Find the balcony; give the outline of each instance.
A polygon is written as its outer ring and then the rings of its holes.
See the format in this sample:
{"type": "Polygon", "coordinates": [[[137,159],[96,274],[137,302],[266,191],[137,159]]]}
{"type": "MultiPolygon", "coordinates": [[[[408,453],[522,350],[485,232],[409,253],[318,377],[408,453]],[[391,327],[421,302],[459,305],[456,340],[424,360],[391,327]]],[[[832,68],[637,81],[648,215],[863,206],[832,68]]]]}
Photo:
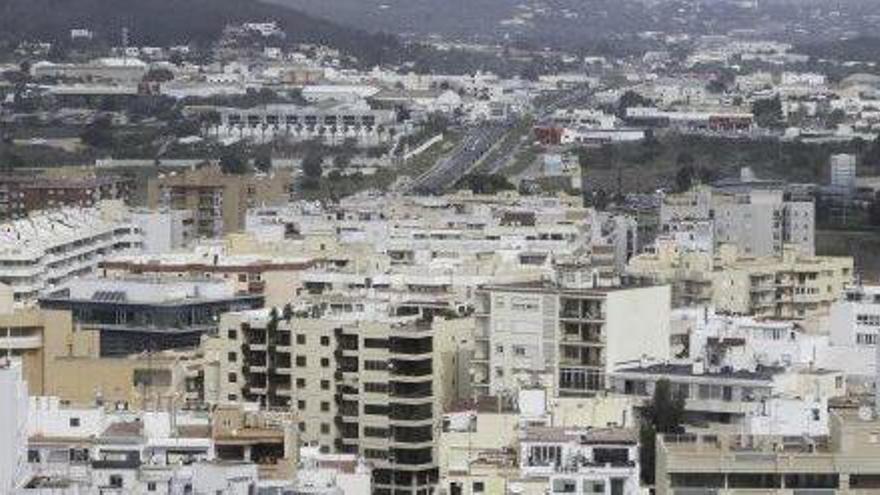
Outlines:
{"type": "Polygon", "coordinates": [[[0,348],[13,350],[17,349],[21,350],[38,349],[42,348],[42,339],[41,335],[33,335],[31,336],[22,336],[0,337],[0,348]]]}

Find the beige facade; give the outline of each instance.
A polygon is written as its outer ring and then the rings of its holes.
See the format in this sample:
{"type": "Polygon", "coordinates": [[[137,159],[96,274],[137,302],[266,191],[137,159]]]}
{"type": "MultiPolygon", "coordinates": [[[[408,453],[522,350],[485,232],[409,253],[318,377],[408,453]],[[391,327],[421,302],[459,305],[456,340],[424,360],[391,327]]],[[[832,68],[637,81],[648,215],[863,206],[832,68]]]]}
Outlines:
{"type": "Polygon", "coordinates": [[[177,174],[170,174],[149,180],[147,205],[151,208],[166,208],[192,211],[195,224],[195,234],[199,237],[214,238],[224,234],[243,230],[247,208],[285,203],[289,199],[291,180],[290,172],[276,172],[267,176],[239,175],[230,175],[222,173],[218,167],[204,167],[177,174]]]}
{"type": "Polygon", "coordinates": [[[699,435],[677,435],[658,436],[656,464],[656,488],[658,495],[699,493],[716,495],[743,494],[874,494],[880,491],[880,422],[869,413],[863,418],[854,410],[837,410],[832,412],[830,419],[830,436],[818,438],[759,436],[699,435]]]}
{"type": "Polygon", "coordinates": [[[14,310],[9,306],[10,312],[0,312],[0,357],[7,356],[19,357],[22,361],[24,379],[27,381],[29,394],[34,395],[47,395],[49,382],[53,377],[51,371],[51,362],[56,356],[65,354],[73,331],[71,315],[65,311],[43,310],[32,308],[14,310]]]}
{"type": "Polygon", "coordinates": [[[454,336],[463,332],[457,321],[436,319],[431,323],[410,318],[366,317],[340,319],[319,314],[321,310],[298,312],[286,320],[282,315],[274,321],[268,309],[223,315],[218,338],[205,341],[205,355],[215,356],[218,385],[215,397],[206,399],[223,404],[250,402],[266,407],[295,410],[301,441],[316,444],[324,452],[357,453],[374,465],[374,485],[387,492],[393,484],[395,493],[426,493],[437,481],[435,433],[438,428],[444,392],[455,393],[457,378],[443,368],[445,363],[455,363],[458,355],[450,351],[454,338],[438,343],[434,335],[444,335],[446,326],[454,336]]]}
{"type": "Polygon", "coordinates": [[[853,259],[849,257],[810,256],[801,254],[795,249],[786,248],[780,257],[754,257],[741,255],[734,246],[726,245],[721,247],[717,256],[713,257],[705,253],[681,252],[668,245],[660,245],[655,253],[639,255],[631,260],[627,270],[630,276],[640,279],[673,284],[674,305],[683,306],[712,305],[718,312],[790,319],[810,319],[827,316],[833,303],[853,279],[853,259]]]}

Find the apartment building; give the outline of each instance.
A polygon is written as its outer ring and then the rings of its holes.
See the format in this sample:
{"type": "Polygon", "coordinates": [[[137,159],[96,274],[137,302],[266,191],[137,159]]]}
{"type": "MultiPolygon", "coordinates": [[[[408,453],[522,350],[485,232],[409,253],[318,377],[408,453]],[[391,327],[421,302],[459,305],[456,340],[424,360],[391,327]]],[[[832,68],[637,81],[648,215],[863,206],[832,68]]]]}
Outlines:
{"type": "Polygon", "coordinates": [[[0,492],[7,493],[13,493],[25,485],[29,474],[27,464],[27,437],[28,403],[27,388],[20,362],[7,358],[0,358],[0,402],[3,406],[0,410],[0,492]]]}
{"type": "Polygon", "coordinates": [[[533,427],[525,429],[519,443],[519,466],[523,478],[547,478],[548,486],[546,493],[553,495],[573,493],[581,494],[627,495],[640,493],[638,440],[635,431],[616,428],[579,429],[575,428],[533,427]]]}
{"type": "Polygon", "coordinates": [[[616,393],[648,399],[653,395],[657,382],[665,380],[670,383],[673,394],[685,398],[685,420],[691,430],[771,432],[787,435],[827,434],[827,405],[830,398],[845,394],[845,380],[842,372],[819,368],[771,366],[756,366],[752,368],[735,368],[729,365],[708,365],[701,361],[681,363],[643,363],[629,367],[621,367],[609,376],[609,389],[616,393]]]}
{"type": "Polygon", "coordinates": [[[103,202],[94,208],[67,208],[59,210],[38,212],[29,217],[0,224],[0,282],[11,287],[16,303],[23,304],[33,303],[39,296],[49,291],[59,290],[76,278],[94,273],[100,261],[111,255],[140,251],[143,245],[144,233],[132,220],[128,210],[118,201],[103,202]]]}
{"type": "Polygon", "coordinates": [[[695,222],[706,222],[712,225],[712,237],[716,249],[723,244],[733,244],[745,255],[760,257],[765,256],[780,256],[785,245],[793,245],[806,255],[815,254],[815,207],[812,200],[790,195],[775,186],[766,186],[756,181],[744,181],[735,185],[726,182],[714,189],[708,186],[700,186],[688,192],[664,196],[660,210],[660,234],[669,234],[692,231],[695,222]]]}
{"type": "MultiPolygon", "coordinates": [[[[133,411],[115,404],[71,406],[51,397],[31,397],[26,432],[27,465],[31,474],[25,493],[99,493],[103,494],[152,493],[167,495],[186,493],[217,493],[244,495],[263,490],[276,493],[290,487],[299,453],[294,425],[290,413],[246,410],[239,408],[219,408],[213,411],[180,410],[171,402],[149,410],[133,411]]],[[[350,459],[339,459],[350,463],[357,461],[350,459]]]]}
{"type": "Polygon", "coordinates": [[[560,493],[633,494],[639,491],[637,443],[633,430],[626,427],[635,424],[626,398],[608,396],[604,397],[549,400],[544,389],[521,390],[513,402],[486,396],[446,414],[440,439],[440,493],[467,495],[482,493],[510,493],[535,494],[560,493]],[[583,411],[577,418],[567,416],[566,409],[583,411]]]}
{"type": "Polygon", "coordinates": [[[439,425],[442,384],[435,338],[445,323],[438,318],[433,321],[361,314],[335,317],[323,314],[316,308],[273,317],[278,314],[267,310],[226,314],[222,318],[218,339],[205,344],[218,355],[219,401],[223,403],[252,402],[268,407],[290,408],[296,411],[300,438],[319,446],[321,452],[335,452],[361,455],[373,465],[374,493],[430,494],[437,481],[435,433],[439,425]]]}
{"type": "Polygon", "coordinates": [[[168,251],[147,255],[116,256],[101,262],[99,269],[102,277],[109,279],[126,279],[141,278],[174,282],[183,279],[221,280],[232,286],[234,294],[263,296],[267,306],[280,307],[294,299],[302,274],[317,265],[318,261],[313,258],[267,255],[248,255],[230,254],[228,250],[217,246],[206,245],[195,247],[192,251],[181,253],[168,251]]]}
{"type": "Polygon", "coordinates": [[[21,218],[36,210],[70,207],[92,208],[101,200],[116,200],[127,201],[132,187],[131,179],[120,177],[53,177],[49,176],[39,177],[5,175],[0,177],[0,220],[7,220],[21,218]]]}
{"type": "Polygon", "coordinates": [[[42,310],[38,308],[14,308],[12,292],[8,286],[0,286],[0,359],[12,358],[20,361],[20,370],[31,394],[44,394],[47,383],[45,363],[63,351],[65,338],[70,336],[73,330],[72,321],[69,313],[62,311],[42,310]],[[51,331],[53,338],[47,338],[51,331]]]}
{"type": "Polygon", "coordinates": [[[229,108],[220,108],[216,109],[220,115],[220,122],[216,129],[208,130],[222,137],[234,137],[251,139],[261,142],[267,142],[278,137],[294,141],[320,140],[329,144],[341,144],[347,140],[353,140],[363,146],[375,146],[390,141],[395,134],[403,133],[404,128],[398,124],[396,112],[392,110],[373,109],[363,101],[340,103],[336,101],[329,101],[307,106],[301,106],[290,104],[272,104],[247,109],[229,108]]]}
{"type": "Polygon", "coordinates": [[[225,174],[217,167],[211,165],[179,173],[170,173],[148,180],[147,205],[152,209],[190,210],[193,215],[195,235],[201,238],[212,238],[242,230],[244,226],[246,212],[249,208],[286,203],[289,198],[292,180],[289,172],[274,172],[270,175],[233,175],[225,174]]]}
{"type": "Polygon", "coordinates": [[[719,434],[715,433],[658,436],[656,451],[656,488],[658,495],[699,493],[714,494],[764,493],[771,494],[805,493],[820,494],[857,494],[876,493],[880,484],[876,473],[880,470],[880,447],[877,443],[877,432],[880,423],[869,408],[859,412],[841,409],[832,411],[830,418],[830,433],[827,437],[719,434]]]}
{"type": "Polygon", "coordinates": [[[853,280],[853,259],[848,257],[809,256],[792,247],[786,247],[781,256],[757,257],[743,254],[733,245],[722,245],[714,257],[706,253],[680,251],[670,244],[660,241],[654,253],[646,253],[632,258],[627,269],[628,275],[636,279],[673,284],[673,304],[677,306],[712,305],[718,312],[802,320],[815,325],[817,317],[828,316],[831,306],[843,291],[853,280]]]}
{"type": "Polygon", "coordinates": [[[87,278],[73,281],[66,291],[51,294],[40,298],[40,306],[45,309],[71,311],[78,332],[94,332],[99,341],[101,357],[118,357],[145,352],[153,352],[171,349],[197,348],[203,335],[216,333],[219,316],[226,312],[260,308],[265,300],[261,295],[236,294],[230,285],[221,280],[173,281],[159,281],[151,279],[113,279],[87,278]]]}
{"type": "Polygon", "coordinates": [[[606,375],[620,362],[638,360],[647,355],[661,359],[668,358],[670,335],[670,290],[668,286],[648,286],[598,285],[596,274],[584,274],[581,267],[574,267],[571,271],[560,274],[557,282],[547,281],[485,285],[478,290],[475,311],[476,321],[476,350],[472,360],[474,371],[474,387],[480,394],[503,395],[532,383],[543,383],[559,396],[590,395],[606,389],[606,375]]]}

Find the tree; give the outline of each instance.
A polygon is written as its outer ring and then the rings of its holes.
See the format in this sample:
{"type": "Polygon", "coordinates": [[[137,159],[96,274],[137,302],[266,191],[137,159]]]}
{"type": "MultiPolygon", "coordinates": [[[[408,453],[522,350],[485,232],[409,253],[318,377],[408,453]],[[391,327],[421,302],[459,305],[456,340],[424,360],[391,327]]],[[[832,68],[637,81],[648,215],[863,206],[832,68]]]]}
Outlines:
{"type": "Polygon", "coordinates": [[[80,136],[81,141],[85,144],[92,147],[105,149],[114,147],[114,137],[112,131],[112,126],[111,117],[103,116],[96,119],[85,127],[80,136]]]}
{"type": "Polygon", "coordinates": [[[653,397],[646,405],[642,412],[642,421],[640,429],[640,454],[641,476],[643,482],[650,485],[654,483],[656,434],[674,434],[681,433],[684,418],[685,404],[684,396],[680,394],[673,395],[670,380],[662,379],[656,382],[653,397]]]}
{"type": "Polygon", "coordinates": [[[862,161],[865,165],[869,166],[874,167],[880,166],[880,135],[878,135],[871,145],[867,147],[867,149],[862,157],[862,161]]]}
{"type": "Polygon", "coordinates": [[[272,166],[271,152],[268,148],[263,148],[258,151],[255,156],[254,161],[254,167],[261,172],[268,173],[272,166]]]}
{"type": "Polygon", "coordinates": [[[222,150],[219,160],[219,165],[223,173],[230,174],[241,175],[248,172],[248,166],[243,152],[239,147],[229,146],[222,150]]]}
{"type": "Polygon", "coordinates": [[[644,107],[653,105],[652,101],[644,97],[640,94],[631,90],[627,90],[621,97],[618,102],[617,109],[617,116],[621,118],[626,117],[626,109],[633,107],[644,107]]]}
{"type": "Polygon", "coordinates": [[[679,168],[675,178],[676,192],[684,192],[688,191],[692,188],[695,174],[694,166],[690,165],[686,165],[679,168]]]}
{"type": "Polygon", "coordinates": [[[144,75],[143,80],[146,82],[166,82],[170,81],[174,79],[174,75],[172,71],[168,69],[164,68],[152,68],[144,75]]]}
{"type": "Polygon", "coordinates": [[[770,99],[758,99],[753,102],[752,109],[757,124],[761,127],[772,129],[778,129],[784,126],[784,115],[782,109],[781,100],[778,95],[770,99]]]}
{"type": "Polygon", "coordinates": [[[505,176],[498,174],[470,174],[459,180],[459,186],[469,189],[475,194],[495,194],[500,191],[516,189],[515,187],[505,176]]]}
{"type": "Polygon", "coordinates": [[[307,152],[302,162],[302,169],[304,177],[303,186],[312,190],[320,184],[320,180],[323,174],[323,156],[321,152],[313,148],[307,152]]]}

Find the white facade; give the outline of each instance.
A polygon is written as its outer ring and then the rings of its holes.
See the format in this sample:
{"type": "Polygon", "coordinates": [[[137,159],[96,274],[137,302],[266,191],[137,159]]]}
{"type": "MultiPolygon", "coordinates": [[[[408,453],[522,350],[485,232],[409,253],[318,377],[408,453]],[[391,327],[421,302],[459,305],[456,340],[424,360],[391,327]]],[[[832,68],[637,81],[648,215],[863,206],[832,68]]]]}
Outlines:
{"type": "Polygon", "coordinates": [[[16,302],[22,304],[32,303],[38,296],[47,292],[60,289],[76,278],[94,272],[101,261],[110,255],[139,252],[144,244],[143,232],[133,221],[127,210],[119,202],[104,202],[94,208],[68,208],[60,210],[39,212],[29,218],[17,220],[0,225],[0,282],[11,286],[16,302]]]}
{"type": "Polygon", "coordinates": [[[852,192],[856,186],[856,159],[855,155],[847,154],[838,154],[831,157],[830,171],[831,175],[830,180],[831,187],[839,188],[846,192],[852,192]]]}
{"type": "Polygon", "coordinates": [[[133,212],[132,217],[133,222],[143,234],[143,252],[149,254],[165,253],[187,247],[195,237],[192,210],[180,210],[152,211],[144,210],[133,212]]]}
{"type": "Polygon", "coordinates": [[[23,379],[21,363],[0,358],[0,493],[12,493],[26,483],[29,473],[27,462],[27,429],[28,405],[27,386],[23,379]]]}
{"type": "Polygon", "coordinates": [[[525,479],[544,478],[548,479],[547,493],[552,495],[563,494],[595,494],[608,495],[612,494],[635,495],[640,493],[638,444],[634,432],[628,430],[606,429],[590,429],[584,430],[536,427],[525,429],[520,445],[519,467],[521,476],[525,479]]]}

